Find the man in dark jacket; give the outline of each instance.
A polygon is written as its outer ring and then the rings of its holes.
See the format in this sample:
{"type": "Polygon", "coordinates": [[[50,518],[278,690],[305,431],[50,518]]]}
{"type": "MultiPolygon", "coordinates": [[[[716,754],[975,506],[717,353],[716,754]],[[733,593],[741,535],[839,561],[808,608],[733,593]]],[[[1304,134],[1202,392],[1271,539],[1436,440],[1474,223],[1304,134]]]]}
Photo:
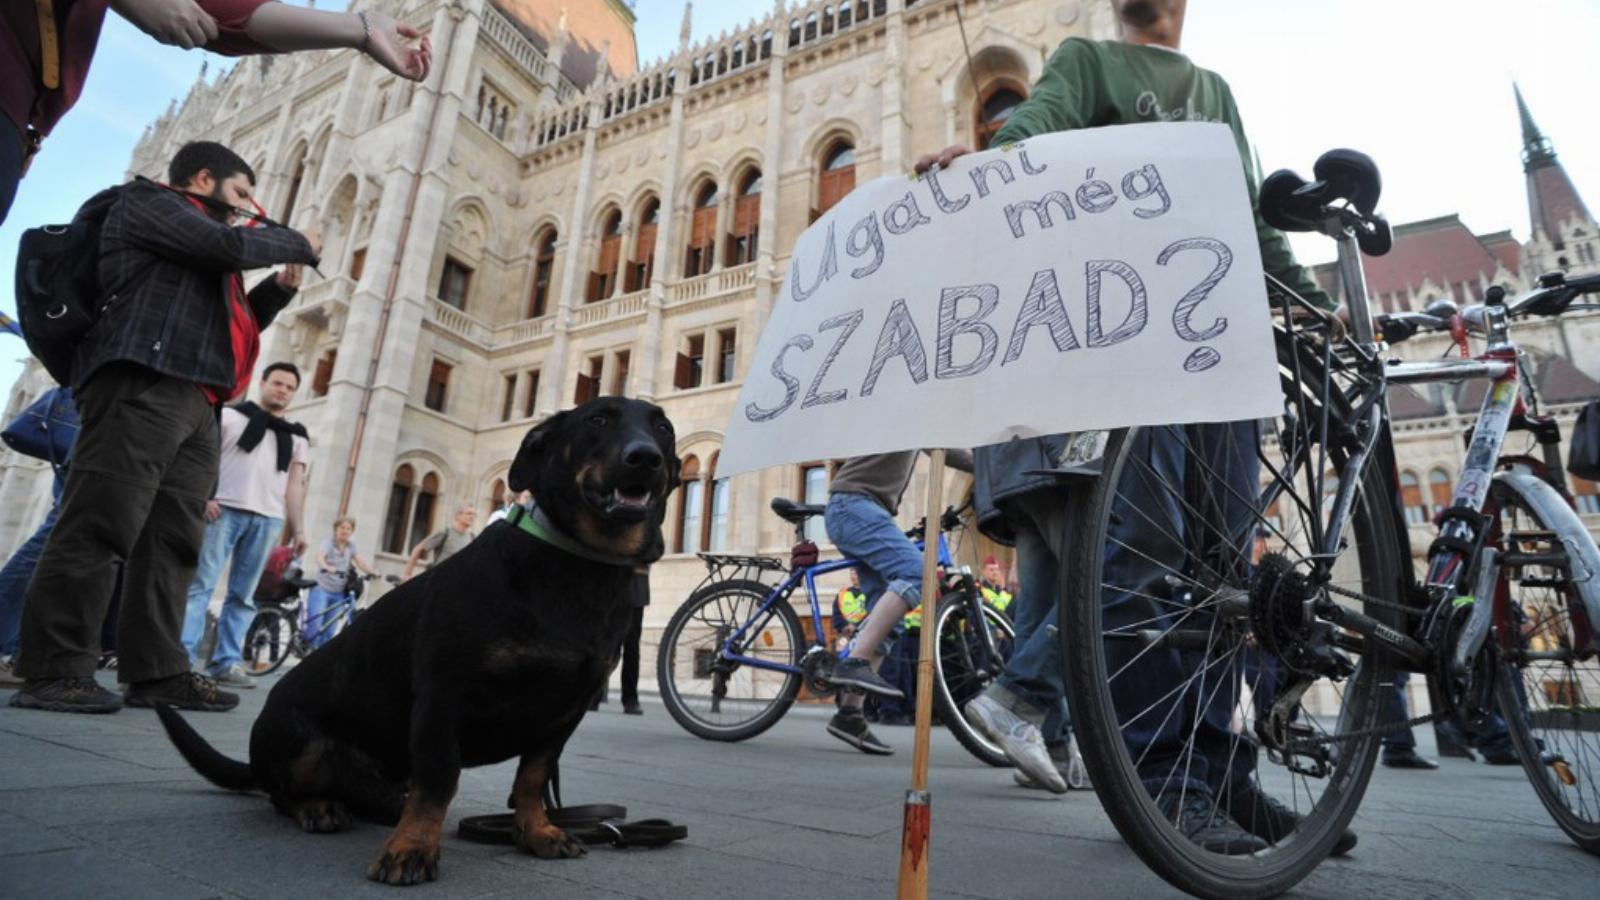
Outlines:
{"type": "MultiPolygon", "coordinates": [[[[1208,551],[1240,546],[1261,516],[1249,503],[1258,494],[1258,423],[1248,421],[1139,429],[1134,435],[1117,492],[1115,515],[1107,533],[1101,603],[1105,629],[1160,626],[1175,620],[1182,605],[1166,581],[1181,570],[1186,541],[1205,542],[1208,551]],[[1217,509],[1190,534],[1174,541],[1170,522],[1185,522],[1182,490],[1203,483],[1215,491],[1217,509]],[[1208,467],[1201,479],[1197,462],[1208,467]]],[[[1327,308],[1335,305],[1295,261],[1285,237],[1264,222],[1257,207],[1257,178],[1232,91],[1220,75],[1197,66],[1178,50],[1187,0],[1113,0],[1123,33],[1122,41],[1067,40],[1057,49],[1028,99],[1015,109],[993,141],[997,147],[1046,133],[1139,122],[1210,121],[1228,124],[1237,144],[1253,211],[1263,267],[1313,303],[1327,308]]],[[[1161,810],[1193,842],[1209,852],[1236,855],[1259,852],[1292,832],[1298,816],[1261,790],[1254,773],[1256,753],[1231,727],[1230,692],[1205,691],[1180,652],[1146,653],[1129,643],[1108,649],[1108,666],[1123,673],[1112,685],[1113,702],[1128,719],[1122,734],[1144,781],[1161,810]],[[1140,712],[1159,708],[1189,712],[1162,716],[1140,712]]],[[[961,146],[918,160],[919,172],[969,152],[961,146]]],[[[1228,667],[1209,673],[1212,685],[1240,677],[1238,672],[1228,667]]],[[[1356,845],[1356,835],[1347,831],[1331,852],[1340,855],[1356,845]]],[[[1012,710],[992,722],[1003,728],[1012,710]]]]}
{"type": "Polygon", "coordinates": [[[75,353],[72,386],[82,426],[54,527],[25,598],[17,672],[26,683],[11,699],[12,706],[68,712],[116,712],[124,700],[94,682],[98,630],[111,597],[116,567],[123,569],[123,595],[119,625],[119,672],[129,705],[148,706],[161,702],[184,709],[221,710],[237,705],[237,696],[219,691],[212,680],[192,672],[180,638],[186,590],[193,579],[204,526],[205,505],[217,481],[219,461],[217,408],[247,388],[259,348],[259,332],[290,301],[298,285],[300,265],[317,263],[321,236],[276,226],[233,227],[237,212],[251,206],[255,175],[243,159],[218,143],[196,142],[181,147],[168,168],[171,187],[140,179],[121,188],[102,225],[99,270],[105,294],[98,321],[75,353]],[[277,264],[290,266],[245,293],[240,271],[277,264]]]}

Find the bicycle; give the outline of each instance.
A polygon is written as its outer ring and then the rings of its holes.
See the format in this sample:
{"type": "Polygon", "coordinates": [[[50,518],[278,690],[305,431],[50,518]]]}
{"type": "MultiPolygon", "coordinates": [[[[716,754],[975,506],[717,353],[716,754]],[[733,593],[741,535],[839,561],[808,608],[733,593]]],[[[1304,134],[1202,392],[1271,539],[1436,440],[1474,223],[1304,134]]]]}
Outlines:
{"type": "Polygon", "coordinates": [[[1372,161],[1352,151],[1332,151],[1317,161],[1314,183],[1280,171],[1261,186],[1261,214],[1278,229],[1320,232],[1336,240],[1349,317],[1348,339],[1335,320],[1269,277],[1284,410],[1268,423],[1126,429],[1109,434],[1094,477],[1061,480],[1076,485],[1059,608],[1070,701],[1085,762],[1109,818],[1143,861],[1172,885],[1198,896],[1236,900],[1280,894],[1309,873],[1338,841],[1363,798],[1384,733],[1446,719],[1468,734],[1506,730],[1543,804],[1565,833],[1584,850],[1600,854],[1600,731],[1585,723],[1600,688],[1600,555],[1574,510],[1561,465],[1559,428],[1520,387],[1524,361],[1510,335],[1511,323],[1533,316],[1560,316],[1583,294],[1600,293],[1600,276],[1569,280],[1556,272],[1514,301],[1499,287],[1488,288],[1484,303],[1372,318],[1361,268],[1361,251],[1380,256],[1392,241],[1387,223],[1374,212],[1380,184],[1372,161]],[[1461,478],[1416,576],[1387,413],[1387,388],[1466,379],[1488,380],[1461,478]],[[1395,671],[1423,673],[1438,684],[1439,708],[1405,722],[1381,722],[1379,691],[1392,690],[1395,671]],[[1241,856],[1212,852],[1189,840],[1180,825],[1186,810],[1208,825],[1224,812],[1266,846],[1241,856]],[[1434,330],[1451,334],[1464,359],[1412,362],[1385,359],[1385,346],[1434,330]],[[1540,455],[1501,454],[1508,430],[1529,432],[1540,455]],[[1487,342],[1475,359],[1468,352],[1469,336],[1487,342]]]}
{"type": "Polygon", "coordinates": [[[313,617],[305,612],[303,591],[317,585],[315,580],[296,575],[285,575],[284,584],[296,591],[287,602],[265,605],[257,613],[247,631],[242,654],[242,665],[246,673],[253,676],[265,676],[279,669],[290,656],[302,660],[319,645],[353,623],[359,612],[359,602],[366,583],[382,578],[392,586],[401,583],[398,576],[363,575],[352,569],[346,573],[344,589],[329,606],[313,617]]]}
{"type": "MultiPolygon", "coordinates": [[[[789,563],[777,557],[700,554],[708,568],[707,577],[669,620],[658,651],[657,673],[663,701],[670,715],[689,732],[707,740],[744,741],[770,729],[792,707],[803,683],[815,696],[830,697],[836,690],[826,677],[847,653],[824,646],[823,614],[816,587],[816,578],[857,566],[853,558],[818,562],[816,545],[803,535],[806,521],[825,512],[825,507],[776,498],[769,504],[774,513],[797,528],[789,563]],[[790,597],[803,584],[815,639],[808,645],[790,597]]],[[[941,593],[932,624],[938,629],[933,700],[939,717],[968,751],[991,766],[1011,766],[1002,749],[971,726],[961,714],[961,706],[1001,673],[1015,634],[1007,618],[983,601],[969,567],[955,567],[944,533],[962,526],[959,510],[947,509],[941,517],[938,541],[941,593]]],[[[906,533],[922,549],[925,522],[906,533]]]]}

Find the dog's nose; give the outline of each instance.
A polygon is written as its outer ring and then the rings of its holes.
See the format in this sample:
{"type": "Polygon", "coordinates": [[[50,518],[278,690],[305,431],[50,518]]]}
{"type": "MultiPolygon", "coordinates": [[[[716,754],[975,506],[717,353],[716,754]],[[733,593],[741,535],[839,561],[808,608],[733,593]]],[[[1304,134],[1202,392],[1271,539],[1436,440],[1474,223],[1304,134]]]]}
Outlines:
{"type": "Polygon", "coordinates": [[[627,445],[624,450],[623,461],[629,467],[645,469],[651,471],[659,470],[663,463],[663,456],[656,444],[650,441],[636,440],[627,445]]]}

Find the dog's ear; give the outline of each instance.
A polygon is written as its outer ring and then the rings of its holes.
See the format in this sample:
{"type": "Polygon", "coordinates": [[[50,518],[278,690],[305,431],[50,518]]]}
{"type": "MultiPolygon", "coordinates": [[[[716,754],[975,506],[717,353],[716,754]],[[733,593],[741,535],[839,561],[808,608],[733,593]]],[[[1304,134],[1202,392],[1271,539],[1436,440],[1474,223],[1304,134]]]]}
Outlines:
{"type": "Polygon", "coordinates": [[[528,432],[521,445],[507,476],[507,487],[514,492],[534,489],[541,459],[553,436],[560,430],[569,414],[566,410],[548,418],[528,432]]]}

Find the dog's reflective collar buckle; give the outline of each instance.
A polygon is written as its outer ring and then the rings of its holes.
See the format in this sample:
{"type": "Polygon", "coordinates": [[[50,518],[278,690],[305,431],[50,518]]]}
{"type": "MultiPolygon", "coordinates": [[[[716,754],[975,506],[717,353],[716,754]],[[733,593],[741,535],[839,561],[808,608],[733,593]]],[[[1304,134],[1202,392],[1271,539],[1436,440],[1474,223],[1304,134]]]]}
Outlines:
{"type": "Polygon", "coordinates": [[[567,553],[595,562],[608,565],[634,567],[639,561],[629,557],[601,553],[586,546],[560,531],[536,505],[531,507],[514,503],[505,520],[508,524],[523,531],[537,539],[567,553]]]}

